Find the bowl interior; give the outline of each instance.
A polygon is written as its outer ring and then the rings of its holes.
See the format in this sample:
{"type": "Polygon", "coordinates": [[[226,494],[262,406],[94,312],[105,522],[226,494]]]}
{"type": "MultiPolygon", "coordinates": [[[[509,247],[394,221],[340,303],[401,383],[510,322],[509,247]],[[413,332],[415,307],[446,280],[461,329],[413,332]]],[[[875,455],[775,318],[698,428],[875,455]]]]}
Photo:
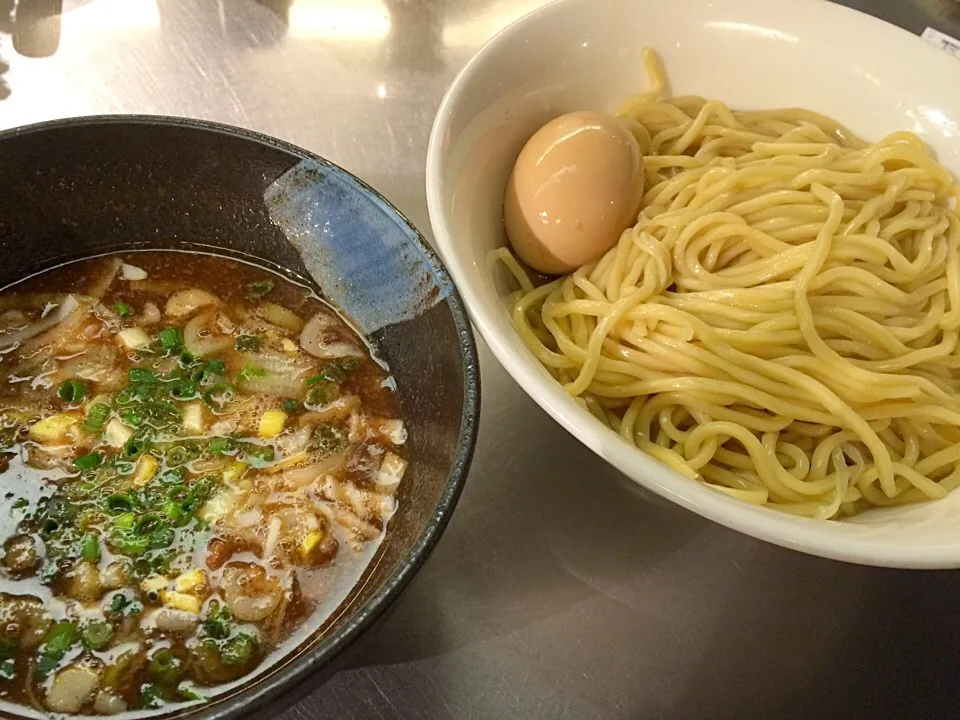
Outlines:
{"type": "Polygon", "coordinates": [[[830,3],[795,0],[694,0],[667,4],[653,0],[561,0],[520,20],[484,47],[455,81],[438,113],[428,157],[428,202],[440,250],[464,297],[472,317],[499,360],[529,394],[579,439],[636,481],[686,507],[738,530],[790,547],[840,559],[883,565],[927,567],[960,566],[960,493],[929,505],[869,512],[852,521],[828,523],[792,517],[743,504],[675,474],[617,437],[567,396],[521,343],[499,298],[506,280],[488,261],[489,251],[505,243],[501,217],[504,188],[514,159],[528,137],[547,120],[580,108],[613,111],[622,100],[649,87],[640,54],[645,46],[657,50],[663,60],[671,94],[716,97],[737,108],[805,107],[833,116],[865,138],[876,139],[903,128],[922,135],[949,169],[960,175],[960,96],[949,89],[960,76],[956,60],[893,26],[830,3]]]}
{"type": "Polygon", "coordinates": [[[106,118],[55,123],[0,135],[0,258],[0,287],[62,260],[118,249],[155,248],[196,249],[261,260],[302,279],[311,279],[370,338],[396,380],[402,412],[407,426],[410,464],[387,536],[362,581],[324,626],[325,632],[301,639],[298,647],[251,682],[201,708],[200,715],[215,717],[245,713],[332,658],[388,605],[424,560],[449,518],[466,475],[475,438],[479,396],[476,352],[463,309],[442,267],[413,228],[382,198],[344,171],[302,151],[263,137],[215,126],[154,118],[106,118]],[[372,308],[362,298],[375,297],[385,286],[392,291],[393,303],[372,308]]]}

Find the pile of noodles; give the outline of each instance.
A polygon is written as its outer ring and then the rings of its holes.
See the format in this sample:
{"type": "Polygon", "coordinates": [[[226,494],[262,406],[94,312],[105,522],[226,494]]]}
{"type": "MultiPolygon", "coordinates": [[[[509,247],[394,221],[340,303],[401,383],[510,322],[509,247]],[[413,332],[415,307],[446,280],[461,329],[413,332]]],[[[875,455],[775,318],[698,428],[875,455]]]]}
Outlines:
{"type": "Polygon", "coordinates": [[[522,287],[508,298],[515,324],[526,345],[566,389],[625,439],[677,471],[745,501],[815,518],[842,517],[865,509],[941,498],[960,484],[960,234],[953,179],[914,133],[897,132],[871,145],[831,119],[803,109],[735,112],[719,101],[693,97],[660,98],[664,82],[655,55],[646,54],[656,91],[629,101],[620,113],[639,141],[645,157],[645,190],[639,219],[599,261],[536,288],[509,250],[496,251],[522,287]]]}

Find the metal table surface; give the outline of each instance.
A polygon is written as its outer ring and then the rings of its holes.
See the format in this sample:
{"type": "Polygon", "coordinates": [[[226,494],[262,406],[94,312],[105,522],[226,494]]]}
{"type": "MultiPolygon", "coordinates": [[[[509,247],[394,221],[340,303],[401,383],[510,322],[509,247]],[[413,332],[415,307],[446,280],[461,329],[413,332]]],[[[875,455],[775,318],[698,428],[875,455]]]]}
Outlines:
{"type": "MultiPolygon", "coordinates": [[[[816,559],[751,540],[657,500],[644,497],[547,418],[482,348],[483,414],[479,444],[467,488],[442,542],[386,622],[372,632],[346,669],[277,716],[283,720],[314,718],[677,718],[960,717],[960,574],[877,570],[816,559]]],[[[55,20],[32,24],[21,0],[21,16],[13,23],[13,0],[0,4],[0,121],[3,128],[66,116],[108,113],[155,113],[206,118],[259,130],[312,149],[370,181],[429,235],[423,170],[429,127],[445,87],[469,56],[495,31],[545,0],[64,0],[58,45],[55,20]]],[[[960,36],[960,6],[950,0],[846,0],[848,4],[919,33],[928,25],[960,36]]]]}

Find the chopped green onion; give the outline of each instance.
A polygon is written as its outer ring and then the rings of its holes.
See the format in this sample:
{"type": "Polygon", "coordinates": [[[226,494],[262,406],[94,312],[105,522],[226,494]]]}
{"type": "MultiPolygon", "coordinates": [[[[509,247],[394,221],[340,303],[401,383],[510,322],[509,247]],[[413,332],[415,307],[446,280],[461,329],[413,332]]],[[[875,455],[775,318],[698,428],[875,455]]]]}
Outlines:
{"type": "Polygon", "coordinates": [[[115,305],[117,313],[122,317],[126,317],[132,315],[132,310],[129,305],[119,300],[115,305]]]}
{"type": "Polygon", "coordinates": [[[0,638],[0,680],[7,681],[15,679],[16,675],[16,656],[19,646],[17,641],[6,638],[0,638]]]}
{"type": "Polygon", "coordinates": [[[67,621],[59,621],[51,625],[45,637],[45,643],[36,666],[37,673],[40,678],[44,678],[57,667],[70,647],[77,641],[77,627],[75,623],[67,621]]]}
{"type": "Polygon", "coordinates": [[[178,501],[185,500],[189,493],[188,488],[183,485],[178,485],[168,489],[166,495],[169,500],[178,501]]]}
{"type": "Polygon", "coordinates": [[[222,640],[228,638],[231,632],[232,613],[229,607],[216,600],[211,600],[207,616],[201,622],[201,628],[203,633],[207,636],[218,640],[222,640]]]}
{"type": "Polygon", "coordinates": [[[167,574],[170,570],[170,562],[171,556],[168,554],[156,554],[150,561],[150,566],[152,574],[167,574]]]}
{"type": "Polygon", "coordinates": [[[98,467],[102,461],[102,456],[96,452],[93,452],[80,456],[74,460],[74,465],[80,470],[88,470],[98,467]]]}
{"type": "Polygon", "coordinates": [[[275,456],[275,452],[273,447],[269,445],[256,445],[251,443],[246,445],[244,449],[244,453],[245,459],[255,466],[261,466],[266,463],[272,462],[275,456]]]}
{"type": "Polygon", "coordinates": [[[164,514],[173,525],[177,526],[183,523],[184,516],[180,504],[173,500],[169,500],[164,503],[163,510],[164,514]]]}
{"type": "Polygon", "coordinates": [[[122,420],[128,425],[135,427],[139,427],[143,422],[143,417],[139,410],[135,408],[131,408],[122,412],[121,415],[122,420]]]}
{"type": "Polygon", "coordinates": [[[87,412],[84,424],[84,428],[93,432],[98,432],[102,430],[110,413],[110,407],[105,403],[98,402],[91,405],[87,412]]]}
{"type": "Polygon", "coordinates": [[[223,360],[219,359],[215,359],[210,361],[206,363],[206,369],[215,374],[221,374],[225,372],[226,368],[226,364],[223,360]]]}
{"type": "Polygon", "coordinates": [[[120,493],[116,493],[108,496],[106,500],[107,509],[113,513],[123,513],[128,512],[133,509],[133,499],[128,495],[120,493]]]}
{"type": "Polygon", "coordinates": [[[262,368],[247,364],[238,374],[235,381],[238,383],[246,379],[254,377],[261,377],[266,375],[266,370],[262,368]]]}
{"type": "Polygon", "coordinates": [[[114,520],[114,525],[119,528],[132,529],[136,520],[136,515],[132,512],[127,512],[117,516],[114,520]]]}
{"type": "Polygon", "coordinates": [[[168,465],[174,467],[182,465],[190,460],[190,453],[186,447],[182,445],[174,445],[167,449],[165,453],[165,457],[168,465]]]}
{"type": "Polygon", "coordinates": [[[99,544],[99,539],[97,535],[89,533],[82,538],[80,552],[82,559],[91,562],[98,562],[101,554],[99,544]]]}
{"type": "Polygon", "coordinates": [[[274,284],[272,280],[267,279],[249,282],[244,285],[244,297],[249,300],[255,300],[263,297],[272,291],[274,284]]]}
{"type": "Polygon", "coordinates": [[[112,596],[108,607],[108,611],[113,614],[120,614],[130,603],[130,601],[121,591],[112,596]]]}
{"type": "Polygon", "coordinates": [[[200,693],[188,682],[186,681],[179,683],[177,691],[181,697],[188,701],[194,701],[205,702],[209,699],[200,693]]]}
{"type": "Polygon", "coordinates": [[[171,396],[179,400],[190,400],[197,396],[197,384],[190,380],[180,380],[171,388],[170,393],[171,396]]]}
{"type": "Polygon", "coordinates": [[[204,392],[201,396],[204,403],[214,411],[221,411],[229,398],[233,396],[233,389],[228,385],[221,383],[214,385],[204,392]]]}
{"type": "Polygon", "coordinates": [[[235,347],[238,351],[247,352],[252,352],[261,349],[263,344],[260,338],[252,335],[240,335],[235,342],[235,347]]]}
{"type": "Polygon", "coordinates": [[[157,382],[157,374],[152,370],[144,368],[139,368],[135,367],[128,370],[128,377],[131,382],[138,383],[152,384],[157,382]]]}
{"type": "Polygon", "coordinates": [[[151,549],[161,549],[166,548],[173,544],[175,537],[175,531],[169,527],[163,527],[151,534],[149,544],[151,549]]]}
{"type": "Polygon", "coordinates": [[[158,336],[159,344],[166,350],[170,350],[181,346],[183,342],[182,336],[178,328],[172,327],[174,328],[167,328],[161,331],[158,336]]]}
{"type": "Polygon", "coordinates": [[[60,621],[53,624],[48,631],[45,638],[45,645],[46,649],[58,652],[62,655],[77,640],[77,628],[75,623],[67,621],[60,621]]]}
{"type": "Polygon", "coordinates": [[[110,541],[121,553],[132,555],[138,555],[146,552],[149,548],[149,538],[137,535],[127,530],[115,528],[110,537],[110,541]]]}
{"type": "Polygon", "coordinates": [[[160,648],[152,654],[148,667],[148,673],[153,680],[163,685],[170,686],[175,684],[179,679],[182,673],[181,662],[169,648],[160,648]]]}
{"type": "Polygon", "coordinates": [[[224,643],[221,650],[221,660],[226,665],[236,667],[241,667],[247,664],[256,650],[257,642],[254,637],[246,633],[240,633],[224,643]]]}
{"type": "Polygon", "coordinates": [[[298,401],[291,399],[287,399],[282,403],[283,410],[289,414],[295,412],[299,405],[298,401]]]}
{"type": "Polygon", "coordinates": [[[161,707],[165,701],[163,695],[162,689],[156,685],[151,683],[145,683],[140,686],[139,695],[139,707],[145,709],[156,709],[161,707]]]}
{"type": "Polygon", "coordinates": [[[161,527],[163,523],[162,517],[157,513],[148,513],[141,516],[136,522],[134,526],[134,532],[139,535],[146,535],[161,527]]]}
{"type": "Polygon", "coordinates": [[[123,457],[130,459],[136,458],[147,450],[150,444],[147,439],[135,436],[126,442],[121,452],[123,457]]]}
{"type": "Polygon", "coordinates": [[[108,646],[113,634],[113,628],[109,623],[102,621],[91,621],[84,625],[80,632],[80,637],[84,646],[90,650],[99,651],[104,649],[108,646]]]}
{"type": "Polygon", "coordinates": [[[182,366],[187,367],[191,366],[197,360],[190,352],[186,351],[182,351],[179,356],[179,361],[182,366]]]}
{"type": "Polygon", "coordinates": [[[60,386],[58,393],[59,397],[64,401],[71,404],[79,403],[85,396],[87,392],[87,388],[85,384],[77,380],[71,379],[63,382],[60,386]]]}
{"type": "Polygon", "coordinates": [[[334,382],[325,381],[315,385],[309,389],[306,399],[307,404],[317,406],[327,404],[339,398],[341,394],[340,387],[334,382]]]}
{"type": "Polygon", "coordinates": [[[307,385],[311,386],[317,383],[325,380],[339,384],[343,383],[349,373],[357,369],[360,362],[359,358],[351,356],[329,361],[324,366],[318,375],[312,377],[307,380],[307,385]]]}
{"type": "Polygon", "coordinates": [[[314,437],[319,450],[325,455],[330,455],[341,451],[347,446],[347,435],[342,429],[335,426],[322,424],[317,426],[314,432],[314,437]]]}
{"type": "Polygon", "coordinates": [[[209,452],[214,455],[223,455],[235,449],[235,445],[232,439],[224,437],[215,437],[210,442],[208,446],[209,452]]]}
{"type": "Polygon", "coordinates": [[[60,526],[59,522],[51,518],[47,518],[44,523],[41,529],[41,533],[45,535],[49,535],[55,532],[60,526]]]}

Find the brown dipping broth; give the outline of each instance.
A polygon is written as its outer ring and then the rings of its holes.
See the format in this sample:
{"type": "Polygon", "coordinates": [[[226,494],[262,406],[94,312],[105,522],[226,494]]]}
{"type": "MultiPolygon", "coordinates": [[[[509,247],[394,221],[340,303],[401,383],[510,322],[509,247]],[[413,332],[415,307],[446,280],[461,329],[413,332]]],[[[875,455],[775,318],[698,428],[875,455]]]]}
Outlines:
{"type": "Polygon", "coordinates": [[[7,288],[0,295],[0,588],[0,698],[44,712],[106,714],[206,699],[220,686],[249,674],[315,612],[330,612],[344,598],[369,561],[396,506],[393,495],[406,467],[401,447],[406,437],[386,371],[370,354],[363,340],[329,307],[307,289],[262,268],[211,255],[152,251],[110,255],[67,264],[7,288]]]}

